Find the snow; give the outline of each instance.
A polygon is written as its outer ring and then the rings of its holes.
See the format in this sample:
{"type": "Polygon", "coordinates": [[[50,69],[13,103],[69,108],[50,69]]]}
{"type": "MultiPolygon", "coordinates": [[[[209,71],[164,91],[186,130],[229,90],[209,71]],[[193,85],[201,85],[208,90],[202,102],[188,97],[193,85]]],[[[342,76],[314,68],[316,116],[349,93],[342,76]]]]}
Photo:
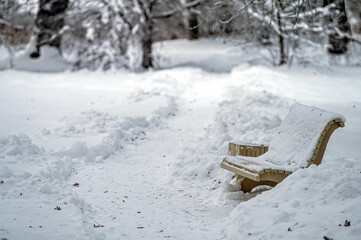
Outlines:
{"type": "Polygon", "coordinates": [[[15,239],[163,239],[320,239],[324,236],[335,239],[358,239],[361,234],[361,192],[359,186],[361,179],[361,169],[359,152],[361,129],[361,91],[360,69],[355,67],[322,65],[287,68],[274,68],[261,59],[257,49],[243,48],[229,44],[224,48],[222,41],[202,39],[198,41],[181,40],[164,42],[154,47],[167,61],[159,63],[162,69],[139,73],[119,72],[73,72],[51,73],[10,70],[0,72],[0,238],[15,239]],[[268,192],[257,189],[251,193],[243,193],[231,173],[219,167],[223,157],[227,152],[228,141],[269,144],[274,138],[281,123],[295,102],[342,114],[347,120],[346,126],[335,131],[331,137],[321,165],[298,170],[268,192]],[[351,226],[345,226],[345,220],[351,221],[351,226]],[[183,45],[192,49],[181,51],[183,45]]]}
{"type": "Polygon", "coordinates": [[[20,70],[24,70],[44,72],[61,72],[69,68],[70,64],[63,60],[57,48],[54,47],[44,46],[40,48],[40,57],[35,59],[30,59],[30,55],[34,50],[34,46],[30,45],[23,51],[18,53],[13,60],[13,68],[20,70]]]}
{"type": "Polygon", "coordinates": [[[240,203],[233,212],[227,222],[228,226],[225,231],[232,233],[229,238],[266,239],[288,238],[292,239],[311,238],[320,239],[324,236],[330,237],[334,239],[358,239],[360,235],[358,211],[360,202],[360,192],[358,185],[360,178],[355,172],[360,173],[359,160],[342,158],[340,164],[335,158],[328,158],[333,163],[322,164],[318,167],[314,166],[297,171],[289,176],[285,183],[280,184],[270,191],[264,193],[249,201],[240,203]],[[346,219],[351,221],[351,227],[345,227],[344,223],[346,219]],[[287,231],[290,227],[291,231],[287,231]]]}
{"type": "Polygon", "coordinates": [[[40,48],[40,57],[33,59],[30,58],[31,53],[35,51],[35,38],[31,38],[31,43],[23,50],[16,53],[14,57],[11,56],[4,48],[5,47],[0,47],[0,70],[5,69],[14,68],[12,69],[22,70],[44,72],[61,72],[65,70],[70,68],[71,64],[65,61],[60,55],[58,50],[54,47],[44,46],[40,48]]]}

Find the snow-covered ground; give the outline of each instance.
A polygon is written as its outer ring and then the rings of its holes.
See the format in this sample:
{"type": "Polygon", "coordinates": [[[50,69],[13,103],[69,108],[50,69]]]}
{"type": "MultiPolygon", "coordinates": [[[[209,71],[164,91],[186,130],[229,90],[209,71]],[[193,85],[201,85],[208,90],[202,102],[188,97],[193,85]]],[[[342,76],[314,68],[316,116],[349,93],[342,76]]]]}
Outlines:
{"type": "Polygon", "coordinates": [[[261,61],[251,50],[229,45],[224,46],[221,41],[203,40],[189,42],[183,40],[161,43],[155,48],[162,57],[158,66],[164,69],[140,73],[114,72],[34,73],[11,70],[0,73],[0,238],[15,239],[282,239],[361,239],[361,165],[360,160],[361,126],[361,69],[354,67],[330,67],[286,68],[274,68],[261,61]],[[221,157],[226,154],[228,141],[255,143],[269,143],[290,107],[295,101],[345,115],[347,121],[345,127],[335,131],[331,138],[321,166],[298,170],[273,189],[259,194],[244,194],[232,179],[232,174],[220,168],[221,157]],[[350,226],[343,226],[346,220],[350,221],[350,226]]]}

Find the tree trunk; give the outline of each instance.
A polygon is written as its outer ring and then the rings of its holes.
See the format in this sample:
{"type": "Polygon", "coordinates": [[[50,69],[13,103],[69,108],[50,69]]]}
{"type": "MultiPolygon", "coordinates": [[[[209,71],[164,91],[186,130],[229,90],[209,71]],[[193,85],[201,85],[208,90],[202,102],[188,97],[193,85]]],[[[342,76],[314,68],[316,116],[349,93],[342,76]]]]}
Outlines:
{"type": "Polygon", "coordinates": [[[46,45],[51,46],[57,48],[61,53],[61,36],[60,31],[64,25],[64,14],[66,9],[68,5],[68,0],[39,0],[39,11],[36,18],[36,26],[39,32],[38,33],[36,43],[36,51],[29,55],[33,58],[36,58],[40,56],[40,47],[46,45]]]}
{"type": "Polygon", "coordinates": [[[287,63],[287,56],[285,52],[285,46],[283,32],[282,23],[281,14],[280,16],[281,7],[278,6],[277,16],[277,20],[279,31],[279,42],[280,56],[280,60],[279,65],[282,65],[287,63]]]}
{"type": "Polygon", "coordinates": [[[145,22],[145,27],[144,36],[142,40],[143,55],[143,59],[142,64],[143,68],[147,69],[153,67],[152,48],[153,39],[152,41],[153,22],[152,19],[150,19],[145,22]]]}
{"type": "MultiPolygon", "coordinates": [[[[198,27],[199,23],[198,21],[198,17],[197,13],[196,13],[192,11],[194,9],[189,9],[187,10],[188,12],[188,39],[190,40],[194,40],[199,38],[199,31],[198,27]]],[[[187,0],[186,3],[192,2],[192,0],[187,0]]]]}
{"type": "Polygon", "coordinates": [[[143,35],[141,40],[142,48],[143,52],[142,67],[146,69],[153,67],[152,48],[153,38],[152,40],[153,30],[153,24],[152,11],[155,1],[144,1],[138,0],[139,5],[140,4],[144,19],[143,30],[143,35]]]}
{"type": "MultiPolygon", "coordinates": [[[[343,33],[349,36],[351,32],[346,13],[345,4],[344,0],[324,0],[324,6],[331,4],[335,4],[335,10],[337,10],[341,13],[337,16],[335,27],[336,27],[343,33]]],[[[330,54],[335,54],[337,55],[346,53],[348,49],[348,45],[350,41],[349,37],[345,36],[341,36],[340,34],[335,31],[331,31],[333,32],[329,34],[329,44],[328,49],[327,49],[330,54]]],[[[327,21],[331,24],[334,19],[332,19],[328,18],[327,21]]]]}
{"type": "Polygon", "coordinates": [[[198,25],[198,21],[197,14],[190,11],[189,13],[188,20],[188,39],[191,40],[198,39],[199,37],[198,25]]]}

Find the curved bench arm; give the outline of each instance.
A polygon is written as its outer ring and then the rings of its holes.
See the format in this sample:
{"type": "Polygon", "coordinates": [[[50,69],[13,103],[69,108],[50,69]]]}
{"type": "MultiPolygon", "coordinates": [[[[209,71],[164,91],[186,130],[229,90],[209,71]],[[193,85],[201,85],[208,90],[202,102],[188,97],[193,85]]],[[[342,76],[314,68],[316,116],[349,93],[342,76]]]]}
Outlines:
{"type": "Polygon", "coordinates": [[[314,148],[313,154],[309,162],[307,167],[311,165],[311,164],[315,164],[317,165],[321,164],[327,145],[331,135],[337,128],[346,126],[345,125],[345,124],[341,119],[337,118],[329,122],[325,127],[319,138],[318,142],[315,149],[314,148]]]}

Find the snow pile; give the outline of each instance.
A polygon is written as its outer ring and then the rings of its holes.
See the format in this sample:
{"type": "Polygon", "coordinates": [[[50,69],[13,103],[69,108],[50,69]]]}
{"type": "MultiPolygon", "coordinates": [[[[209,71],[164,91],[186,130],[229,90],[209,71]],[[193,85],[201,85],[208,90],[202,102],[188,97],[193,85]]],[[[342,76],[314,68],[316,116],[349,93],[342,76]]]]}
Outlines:
{"type": "MultiPolygon", "coordinates": [[[[251,76],[256,70],[247,70],[245,74],[234,74],[230,81],[231,87],[226,87],[224,91],[219,93],[223,100],[218,103],[212,113],[199,113],[208,116],[209,120],[205,122],[204,133],[204,137],[198,136],[199,142],[192,147],[188,147],[193,144],[187,144],[181,152],[177,156],[176,160],[172,165],[172,176],[178,180],[186,180],[188,181],[196,179],[213,185],[210,188],[217,188],[220,186],[219,182],[223,182],[225,173],[229,177],[233,176],[219,167],[221,156],[228,154],[228,142],[267,144],[272,140],[277,129],[280,125],[282,121],[283,115],[287,112],[292,101],[286,98],[281,98],[268,90],[273,89],[254,89],[252,90],[247,87],[249,79],[247,73],[249,71],[251,76]]],[[[277,78],[278,73],[269,74],[269,72],[259,72],[263,79],[267,73],[270,78],[277,78]]],[[[224,186],[226,188],[231,186],[224,186]]]]}
{"type": "Polygon", "coordinates": [[[85,158],[89,161],[101,161],[123,148],[123,145],[128,144],[137,140],[144,140],[146,135],[145,129],[151,127],[156,127],[161,123],[162,119],[173,115],[177,110],[177,104],[174,98],[170,98],[167,102],[166,106],[157,108],[153,113],[153,115],[148,117],[127,117],[122,121],[116,116],[111,116],[107,114],[91,111],[87,113],[82,112],[80,120],[67,122],[66,128],[56,128],[55,132],[62,132],[62,136],[69,137],[71,133],[77,137],[80,135],[88,137],[94,135],[106,133],[100,142],[89,146],[84,142],[78,141],[71,145],[68,149],[56,152],[57,155],[64,156],[68,156],[72,158],[85,158]],[[84,114],[86,117],[84,120],[84,114]]]}
{"type": "Polygon", "coordinates": [[[97,159],[98,161],[106,158],[122,148],[125,142],[130,142],[135,140],[139,138],[144,141],[145,134],[144,129],[150,126],[151,123],[155,121],[154,118],[148,120],[145,118],[129,118],[119,124],[119,128],[110,132],[107,136],[102,139],[100,143],[92,146],[88,146],[85,142],[75,142],[69,149],[62,151],[57,152],[58,155],[62,155],[69,156],[72,158],[85,158],[90,161],[97,159]]]}
{"type": "Polygon", "coordinates": [[[213,146],[216,148],[220,148],[226,141],[234,141],[238,143],[249,143],[268,144],[273,137],[273,134],[281,123],[281,118],[284,109],[291,105],[289,100],[280,98],[268,91],[251,91],[244,87],[240,86],[229,89],[224,97],[227,100],[222,101],[219,105],[215,116],[214,123],[210,125],[207,133],[210,138],[214,141],[213,146]]]}
{"type": "Polygon", "coordinates": [[[15,135],[9,136],[5,138],[0,138],[0,153],[10,156],[35,154],[38,154],[43,151],[41,151],[38,146],[34,145],[29,137],[25,134],[19,134],[15,135]]]}
{"type": "MultiPolygon", "coordinates": [[[[103,112],[92,109],[87,111],[81,112],[79,116],[65,116],[60,120],[63,124],[55,128],[53,132],[58,136],[65,137],[80,136],[93,135],[105,133],[111,130],[119,127],[119,123],[120,119],[115,115],[111,115],[108,113],[103,112]]],[[[44,129],[44,134],[51,134],[51,131],[44,129]]]]}
{"type": "Polygon", "coordinates": [[[333,158],[331,162],[327,161],[318,166],[313,165],[308,168],[296,171],[270,191],[264,192],[255,198],[248,201],[240,203],[232,213],[230,217],[225,224],[225,232],[229,233],[228,237],[231,239],[237,239],[241,238],[250,239],[277,239],[281,238],[298,239],[321,239],[325,236],[334,239],[358,239],[361,234],[360,219],[359,205],[361,201],[361,191],[358,186],[361,181],[361,168],[358,159],[337,158],[333,158]],[[345,226],[345,220],[351,221],[351,226],[345,226]]]}

